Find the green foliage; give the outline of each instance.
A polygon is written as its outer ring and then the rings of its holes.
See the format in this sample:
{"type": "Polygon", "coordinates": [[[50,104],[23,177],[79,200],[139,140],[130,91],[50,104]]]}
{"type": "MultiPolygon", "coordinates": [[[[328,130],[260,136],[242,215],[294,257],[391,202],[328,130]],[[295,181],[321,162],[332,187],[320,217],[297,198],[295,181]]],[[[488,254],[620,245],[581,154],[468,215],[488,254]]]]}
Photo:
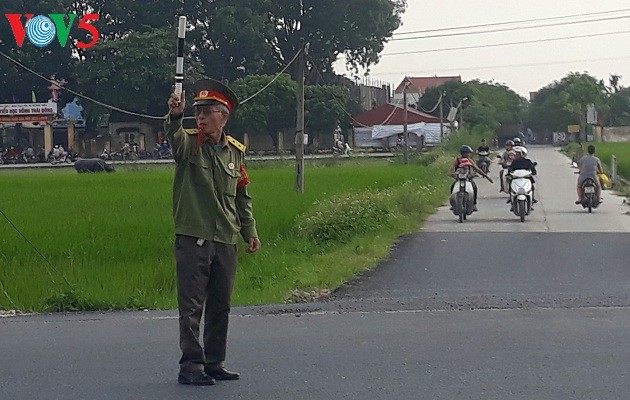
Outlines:
{"type": "Polygon", "coordinates": [[[609,108],[607,114],[603,115],[605,125],[612,126],[626,126],[630,125],[630,88],[623,88],[609,95],[608,104],[609,108]]]}
{"type": "MultiPolygon", "coordinates": [[[[475,132],[482,133],[495,131],[505,124],[517,124],[521,122],[526,109],[526,100],[504,85],[491,82],[482,82],[476,79],[465,83],[450,81],[435,88],[429,88],[417,104],[420,110],[431,110],[437,103],[441,93],[446,93],[443,97],[444,111],[444,117],[448,114],[450,107],[457,107],[461,105],[461,112],[464,123],[475,132]]],[[[439,107],[431,113],[439,117],[439,107]]]]}
{"type": "MultiPolygon", "coordinates": [[[[288,127],[295,125],[297,97],[297,84],[288,74],[283,74],[262,92],[251,100],[242,105],[229,121],[228,129],[232,131],[260,135],[270,135],[275,143],[276,139],[276,133],[288,127]]],[[[230,87],[240,99],[244,100],[259,91],[272,80],[274,76],[262,75],[252,75],[236,80],[230,87]]]]}
{"type": "Polygon", "coordinates": [[[442,143],[442,148],[447,151],[459,153],[459,149],[464,145],[470,146],[473,150],[477,148],[483,138],[490,144],[493,136],[493,131],[474,131],[464,128],[465,129],[460,129],[449,134],[442,143]]]}
{"type": "MultiPolygon", "coordinates": [[[[132,32],[123,38],[97,43],[89,54],[89,58],[82,64],[79,76],[79,84],[84,94],[124,109],[155,115],[165,114],[165,94],[169,93],[173,84],[174,56],[177,37],[175,30],[153,29],[142,33],[132,32]]],[[[202,69],[200,63],[188,62],[185,74],[188,79],[200,78],[202,69]]],[[[83,102],[90,116],[97,115],[100,110],[90,102],[83,102]]]]}
{"type": "Polygon", "coordinates": [[[538,91],[536,97],[529,107],[529,114],[526,122],[528,126],[537,131],[553,131],[564,132],[568,125],[580,123],[569,111],[565,109],[561,95],[562,88],[556,83],[545,87],[538,91]]]}
{"type": "Polygon", "coordinates": [[[530,108],[528,120],[528,125],[534,129],[544,131],[557,131],[562,132],[566,131],[568,125],[581,124],[584,135],[586,124],[586,111],[589,104],[594,104],[600,117],[605,125],[630,123],[627,106],[630,102],[630,92],[619,88],[619,79],[613,79],[613,89],[608,89],[603,82],[586,73],[574,73],[569,74],[560,80],[552,83],[539,90],[530,108]]]}
{"type": "Polygon", "coordinates": [[[430,184],[421,184],[416,181],[408,181],[401,185],[384,190],[367,190],[355,193],[349,193],[333,197],[320,202],[306,214],[297,218],[295,228],[296,234],[321,248],[328,248],[332,245],[336,245],[348,243],[355,237],[376,232],[393,223],[397,217],[407,216],[411,213],[416,213],[421,210],[427,197],[436,195],[436,188],[430,184]]]}
{"type": "Polygon", "coordinates": [[[630,143],[595,143],[596,151],[596,156],[599,157],[602,162],[610,166],[612,156],[614,155],[617,159],[618,170],[618,174],[627,179],[630,179],[630,143]]]}
{"type": "MultiPolygon", "coordinates": [[[[516,124],[521,123],[526,107],[527,101],[505,85],[492,82],[482,82],[478,80],[472,80],[465,84],[472,89],[472,107],[478,104],[491,110],[490,119],[486,120],[486,125],[492,128],[493,125],[516,124]]],[[[465,108],[464,113],[464,119],[468,124],[472,115],[465,108]]]]}
{"type": "Polygon", "coordinates": [[[323,85],[310,85],[305,87],[305,123],[307,133],[332,133],[341,121],[348,122],[350,115],[357,110],[358,105],[355,101],[351,99],[347,89],[341,86],[323,85]]]}
{"type": "Polygon", "coordinates": [[[334,243],[342,244],[347,243],[355,236],[364,233],[377,231],[388,221],[392,212],[388,192],[365,191],[363,192],[346,194],[327,199],[319,203],[307,215],[298,217],[296,229],[298,235],[314,243],[318,246],[329,246],[334,243]]]}
{"type": "MultiPolygon", "coordinates": [[[[449,81],[437,87],[428,88],[420,99],[417,104],[419,110],[424,110],[429,111],[433,109],[438,102],[441,92],[443,95],[443,108],[444,116],[446,116],[451,106],[456,106],[465,98],[471,99],[473,95],[472,88],[465,83],[454,81],[449,81]]],[[[439,117],[439,106],[431,114],[439,117]]]]}

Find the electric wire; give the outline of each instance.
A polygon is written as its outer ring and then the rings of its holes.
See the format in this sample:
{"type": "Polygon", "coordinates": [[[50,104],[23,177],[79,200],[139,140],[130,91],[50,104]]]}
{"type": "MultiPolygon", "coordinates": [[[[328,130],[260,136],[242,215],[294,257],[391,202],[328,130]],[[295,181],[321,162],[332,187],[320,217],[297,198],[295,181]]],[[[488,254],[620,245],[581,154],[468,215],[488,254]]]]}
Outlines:
{"type": "Polygon", "coordinates": [[[630,55],[625,56],[621,56],[602,58],[593,58],[569,60],[554,62],[524,63],[504,65],[478,66],[472,67],[465,67],[449,69],[442,69],[438,71],[421,70],[409,71],[403,71],[380,73],[374,73],[375,76],[383,75],[410,74],[421,74],[444,73],[448,73],[448,71],[463,71],[478,70],[498,68],[509,68],[528,67],[550,65],[557,65],[570,63],[585,62],[612,61],[630,59],[630,55]]]}
{"type": "Polygon", "coordinates": [[[606,36],[630,33],[630,31],[616,31],[618,32],[613,32],[589,34],[578,35],[554,38],[550,38],[534,40],[490,44],[466,46],[446,48],[436,49],[431,49],[410,51],[390,53],[385,53],[380,56],[387,56],[402,55],[415,54],[430,53],[446,51],[463,50],[483,48],[498,47],[526,44],[557,41],[576,39],[583,38],[588,38],[606,36]]]}
{"type": "Polygon", "coordinates": [[[282,74],[287,70],[289,66],[293,64],[293,63],[304,50],[305,49],[301,48],[300,49],[284,68],[274,76],[274,78],[263,87],[251,96],[240,102],[240,104],[243,104],[249,101],[261,93],[267,88],[282,74]]]}
{"type": "MultiPolygon", "coordinates": [[[[60,274],[58,272],[52,264],[39,250],[17,227],[9,218],[4,211],[0,208],[0,213],[9,223],[18,234],[24,239],[47,264],[46,267],[47,272],[53,284],[55,285],[57,284],[52,272],[55,272],[56,276],[60,274]]],[[[69,287],[73,287],[68,281],[65,275],[61,274],[64,281],[69,287]]]]}
{"type": "Polygon", "coordinates": [[[519,27],[512,27],[470,32],[459,32],[440,34],[427,35],[421,36],[390,39],[390,42],[396,41],[426,39],[433,38],[449,37],[462,36],[502,32],[520,30],[526,30],[544,27],[550,27],[581,24],[626,19],[630,18],[630,15],[625,15],[623,16],[618,16],[614,17],[597,19],[567,22],[552,24],[543,24],[531,26],[519,27]]]}
{"type": "Polygon", "coordinates": [[[489,23],[443,28],[420,30],[404,32],[394,32],[393,35],[405,35],[421,33],[426,33],[439,32],[453,30],[458,30],[476,28],[482,27],[499,26],[521,23],[537,22],[561,19],[567,19],[581,17],[592,17],[596,15],[601,15],[615,13],[629,12],[630,9],[620,9],[616,10],[613,10],[589,13],[587,14],[575,14],[564,16],[548,17],[531,19],[508,21],[505,22],[489,23]]]}
{"type": "MultiPolygon", "coordinates": [[[[102,102],[62,86],[59,88],[68,92],[76,96],[94,103],[110,110],[133,116],[135,116],[147,119],[158,120],[164,120],[164,116],[153,116],[144,114],[122,109],[102,102]]],[[[242,105],[257,96],[270,86],[275,80],[288,69],[297,58],[303,49],[300,49],[286,66],[279,72],[261,89],[251,96],[241,102],[242,105]]],[[[55,82],[42,75],[15,59],[0,51],[0,56],[1,56],[17,65],[30,73],[51,84],[55,84],[55,82]]]]}

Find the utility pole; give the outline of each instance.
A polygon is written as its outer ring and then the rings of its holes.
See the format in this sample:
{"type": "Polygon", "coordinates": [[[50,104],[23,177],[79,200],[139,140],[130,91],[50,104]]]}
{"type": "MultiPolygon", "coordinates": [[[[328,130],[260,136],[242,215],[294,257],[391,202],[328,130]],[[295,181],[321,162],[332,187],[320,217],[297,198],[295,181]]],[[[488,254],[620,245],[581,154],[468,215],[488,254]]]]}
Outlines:
{"type": "Polygon", "coordinates": [[[408,148],[408,138],[409,140],[408,131],[408,123],[407,106],[408,108],[407,101],[407,93],[408,81],[403,88],[403,101],[404,105],[403,112],[403,129],[404,145],[403,149],[404,157],[404,164],[408,164],[409,159],[408,158],[409,149],[408,148]]]}
{"type": "Polygon", "coordinates": [[[444,92],[440,94],[439,102],[440,122],[440,136],[442,140],[444,138],[443,119],[443,95],[445,95],[445,92],[444,92]]]}
{"type": "Polygon", "coordinates": [[[304,192],[304,89],[304,83],[305,79],[304,75],[305,65],[305,47],[303,47],[297,59],[298,66],[297,77],[298,84],[297,99],[297,123],[295,140],[296,148],[296,190],[299,194],[304,192]]]}

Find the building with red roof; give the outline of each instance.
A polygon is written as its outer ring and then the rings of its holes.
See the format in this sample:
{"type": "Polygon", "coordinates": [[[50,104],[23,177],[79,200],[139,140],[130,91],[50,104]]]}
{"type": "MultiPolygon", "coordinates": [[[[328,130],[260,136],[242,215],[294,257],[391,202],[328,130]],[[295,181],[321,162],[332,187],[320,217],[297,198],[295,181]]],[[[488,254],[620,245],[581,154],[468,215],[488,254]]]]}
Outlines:
{"type": "Polygon", "coordinates": [[[416,104],[426,91],[427,89],[437,87],[449,81],[462,82],[461,76],[435,76],[431,77],[405,77],[401,83],[397,87],[394,92],[394,99],[402,103],[404,85],[408,85],[407,90],[407,100],[408,104],[416,104]]]}
{"type": "MultiPolygon", "coordinates": [[[[404,110],[402,105],[388,103],[376,107],[372,109],[361,113],[353,117],[352,122],[354,126],[361,127],[371,127],[377,125],[404,125],[404,110]]],[[[413,124],[422,122],[429,123],[439,123],[441,119],[432,115],[422,112],[408,106],[407,111],[407,124],[413,124]]]]}

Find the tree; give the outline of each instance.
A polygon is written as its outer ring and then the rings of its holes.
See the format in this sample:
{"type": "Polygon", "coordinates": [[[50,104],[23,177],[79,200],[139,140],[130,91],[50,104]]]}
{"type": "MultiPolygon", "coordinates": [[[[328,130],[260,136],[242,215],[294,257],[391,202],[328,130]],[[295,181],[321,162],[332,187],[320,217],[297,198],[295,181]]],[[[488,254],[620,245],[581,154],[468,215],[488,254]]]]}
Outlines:
{"type": "MultiPolygon", "coordinates": [[[[105,103],[124,109],[144,114],[157,115],[165,114],[166,95],[172,90],[175,59],[172,55],[175,53],[176,31],[155,29],[142,33],[132,32],[123,38],[97,43],[89,54],[89,58],[77,70],[80,91],[84,94],[105,103]]],[[[190,82],[202,77],[202,67],[199,63],[189,62],[184,75],[190,82]]],[[[106,110],[90,102],[83,102],[90,121],[106,110]]]]}
{"type": "Polygon", "coordinates": [[[428,88],[419,100],[416,107],[421,111],[427,112],[433,110],[431,114],[439,117],[440,110],[437,106],[441,93],[443,97],[442,101],[444,106],[444,118],[449,111],[449,107],[456,106],[465,98],[472,98],[472,91],[470,87],[464,83],[456,81],[449,81],[437,87],[428,88]]]}
{"type": "MultiPolygon", "coordinates": [[[[56,39],[48,46],[41,48],[34,46],[25,38],[22,47],[18,47],[5,14],[23,14],[27,12],[37,15],[55,12],[62,13],[65,8],[61,1],[25,0],[17,0],[9,2],[0,2],[0,51],[24,65],[47,78],[54,74],[61,78],[65,78],[70,84],[74,84],[74,69],[78,60],[72,58],[72,44],[61,47],[56,39]]],[[[49,83],[14,63],[3,57],[0,57],[0,102],[31,102],[31,91],[35,92],[38,101],[46,101],[50,96],[49,83]]],[[[25,23],[24,17],[21,22],[25,23]]]]}
{"type": "Polygon", "coordinates": [[[340,86],[324,85],[310,85],[305,87],[305,131],[318,140],[320,135],[329,133],[332,135],[337,125],[343,125],[347,126],[351,115],[359,111],[360,105],[351,99],[348,90],[340,86]]]}
{"type": "Polygon", "coordinates": [[[560,85],[564,87],[560,95],[565,109],[580,123],[582,135],[586,135],[586,117],[587,109],[590,104],[594,104],[596,109],[603,110],[606,108],[606,89],[603,82],[597,80],[586,73],[571,73],[561,80],[560,85]]]}
{"type": "Polygon", "coordinates": [[[308,70],[317,69],[317,73],[308,75],[307,83],[321,76],[330,76],[332,65],[337,59],[339,55],[344,54],[348,65],[356,71],[361,67],[368,69],[379,60],[379,53],[384,49],[384,44],[401,23],[401,16],[406,7],[406,0],[289,0],[285,1],[263,0],[258,3],[267,12],[271,24],[275,30],[275,39],[272,43],[273,53],[278,65],[284,65],[304,44],[309,43],[309,54],[307,58],[308,70]]]}
{"type": "Polygon", "coordinates": [[[626,126],[630,125],[630,88],[619,87],[618,90],[610,95],[607,102],[609,108],[607,118],[604,120],[607,126],[626,126]]]}
{"type": "Polygon", "coordinates": [[[566,131],[568,125],[579,123],[564,106],[564,101],[561,95],[563,88],[558,81],[544,87],[538,91],[534,100],[530,103],[526,122],[529,127],[536,131],[547,132],[562,132],[566,131]]]}
{"type": "MultiPolygon", "coordinates": [[[[273,141],[274,147],[278,149],[277,133],[295,125],[297,100],[296,96],[297,88],[297,83],[286,74],[282,74],[262,92],[243,104],[230,119],[227,127],[229,131],[257,135],[269,135],[273,141]]],[[[235,80],[230,86],[240,100],[245,100],[260,90],[274,78],[268,75],[252,75],[235,80]]]]}
{"type": "MultiPolygon", "coordinates": [[[[319,82],[333,79],[332,65],[343,52],[346,56],[348,64],[357,70],[359,66],[367,68],[377,62],[385,42],[401,24],[400,17],[406,6],[406,0],[289,0],[285,1],[265,0],[242,0],[238,2],[187,2],[183,7],[183,11],[193,23],[193,29],[187,34],[197,50],[196,56],[206,65],[206,74],[221,79],[231,80],[251,74],[272,74],[283,68],[306,43],[310,44],[307,60],[307,82],[319,82]]],[[[296,69],[289,71],[294,77],[296,69]]]]}
{"type": "Polygon", "coordinates": [[[437,87],[428,89],[418,103],[418,109],[429,111],[434,108],[432,114],[439,117],[439,108],[435,108],[442,92],[445,118],[450,107],[455,107],[463,105],[462,115],[465,122],[472,130],[489,131],[495,131],[505,124],[513,124],[520,123],[526,106],[526,100],[521,97],[505,85],[498,84],[491,82],[482,82],[478,80],[474,80],[465,83],[454,81],[447,82],[437,87]]]}

